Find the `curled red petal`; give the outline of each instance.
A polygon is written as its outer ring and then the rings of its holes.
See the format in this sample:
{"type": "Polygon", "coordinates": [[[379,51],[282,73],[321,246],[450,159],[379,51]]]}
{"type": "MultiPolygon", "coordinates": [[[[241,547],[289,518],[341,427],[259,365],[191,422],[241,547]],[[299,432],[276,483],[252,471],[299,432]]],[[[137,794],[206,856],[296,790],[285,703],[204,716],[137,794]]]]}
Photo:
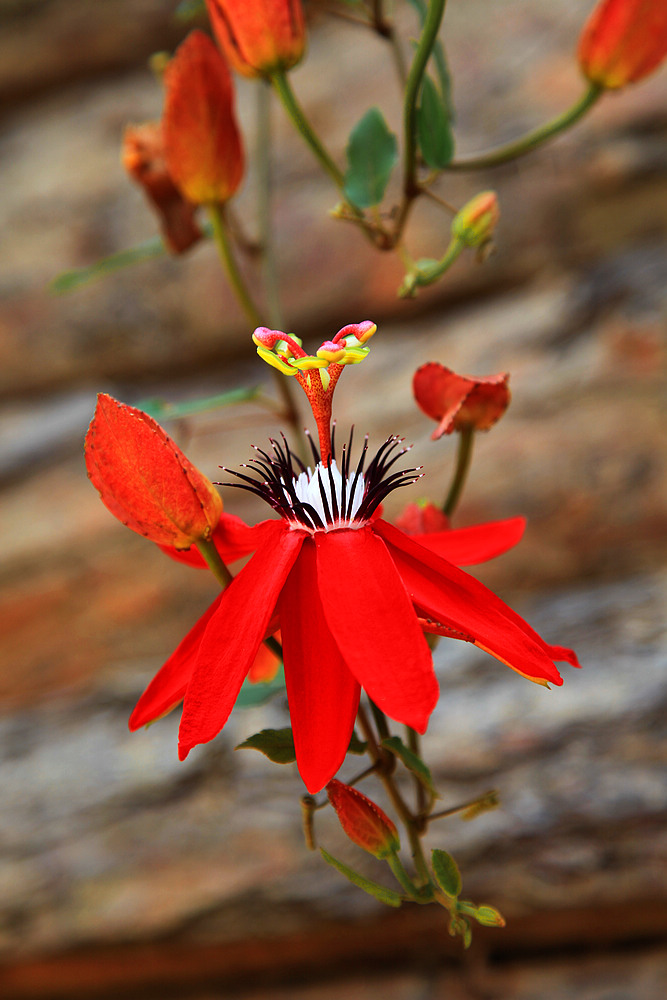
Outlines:
{"type": "Polygon", "coordinates": [[[302,548],[282,591],[280,606],[286,686],[299,772],[309,792],[316,793],[332,778],[343,762],[350,741],[359,704],[360,687],[347,666],[328,626],[319,596],[315,544],[308,538],[302,548]]]}
{"type": "Polygon", "coordinates": [[[522,538],[527,520],[523,517],[516,517],[510,519],[433,533],[416,534],[412,536],[418,543],[457,566],[475,565],[499,556],[517,544],[522,538]]]}
{"type": "Polygon", "coordinates": [[[560,685],[563,681],[554,665],[548,645],[528,624],[492,592],[468,574],[428,550],[386,522],[378,520],[374,527],[389,546],[394,560],[413,601],[424,617],[431,618],[449,628],[474,637],[475,644],[523,675],[539,683],[546,682],[560,685]]]}
{"type": "Polygon", "coordinates": [[[325,616],[332,634],[350,670],[375,703],[392,718],[423,733],[438,698],[438,686],[433,670],[431,655],[419,626],[410,598],[384,543],[374,532],[375,521],[372,527],[316,533],[315,538],[317,553],[317,580],[325,616]]]}
{"type": "Polygon", "coordinates": [[[437,421],[438,426],[431,436],[434,440],[446,434],[469,427],[479,430],[487,430],[503,415],[510,401],[507,373],[485,376],[466,376],[457,374],[438,362],[431,362],[419,367],[413,378],[413,390],[416,402],[426,415],[437,421]]]}
{"type": "Polygon", "coordinates": [[[282,588],[304,540],[305,533],[288,529],[284,521],[272,521],[272,531],[266,531],[263,543],[250,560],[223,593],[219,607],[210,620],[197,651],[193,673],[186,692],[179,734],[179,757],[183,760],[194,746],[213,739],[223,727],[232,709],[243,681],[250,668],[271,619],[282,588]]]}

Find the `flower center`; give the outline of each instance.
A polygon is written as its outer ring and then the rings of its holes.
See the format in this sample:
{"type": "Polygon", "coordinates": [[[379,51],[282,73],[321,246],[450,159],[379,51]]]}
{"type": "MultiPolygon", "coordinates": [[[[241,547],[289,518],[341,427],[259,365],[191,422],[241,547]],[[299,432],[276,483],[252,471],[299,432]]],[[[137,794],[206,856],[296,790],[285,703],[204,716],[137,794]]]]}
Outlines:
{"type": "Polygon", "coordinates": [[[350,455],[353,434],[341,450],[340,468],[336,460],[334,436],[335,426],[331,436],[329,457],[326,464],[322,462],[314,442],[309,438],[314,460],[314,471],[292,453],[284,436],[281,444],[271,439],[272,454],[256,447],[259,456],[243,467],[261,478],[227,469],[222,469],[242,481],[220,484],[244,489],[258,495],[273,507],[293,528],[310,532],[360,528],[368,522],[381,502],[396,488],[416,482],[421,476],[419,469],[409,469],[389,474],[389,468],[410,449],[401,446],[404,440],[394,435],[387,439],[367,465],[368,441],[367,436],[356,468],[351,466],[350,455]]]}

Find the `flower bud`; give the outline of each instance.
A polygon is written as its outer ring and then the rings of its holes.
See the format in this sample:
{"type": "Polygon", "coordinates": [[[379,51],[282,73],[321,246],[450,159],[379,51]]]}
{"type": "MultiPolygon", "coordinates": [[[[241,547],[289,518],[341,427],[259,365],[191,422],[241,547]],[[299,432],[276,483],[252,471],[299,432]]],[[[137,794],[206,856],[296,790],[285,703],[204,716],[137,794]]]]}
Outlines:
{"type": "Polygon", "coordinates": [[[438,422],[438,426],[431,436],[434,441],[445,434],[468,429],[487,430],[502,416],[510,402],[510,392],[508,386],[509,375],[505,373],[483,377],[476,377],[459,375],[437,362],[431,362],[419,367],[413,378],[413,391],[417,404],[425,414],[438,422]]]}
{"type": "Polygon", "coordinates": [[[188,200],[196,204],[223,203],[235,193],[242,179],[244,167],[243,150],[233,108],[234,97],[230,73],[219,51],[208,36],[199,30],[191,32],[179,47],[164,74],[166,93],[163,123],[165,155],[169,172],[177,186],[188,200]]]}
{"type": "Polygon", "coordinates": [[[94,416],[86,436],[85,458],[88,475],[108,510],[129,528],[159,544],[184,549],[201,539],[209,540],[222,514],[222,500],[211,482],[191,464],[175,443],[152,418],[139,409],[120,403],[106,394],[99,394],[94,416]]]}
{"type": "Polygon", "coordinates": [[[167,168],[165,157],[164,141],[161,122],[147,122],[126,128],[123,140],[122,162],[129,175],[141,186],[160,217],[162,231],[166,244],[173,253],[182,253],[202,237],[202,233],[195,220],[196,206],[185,199],[177,187],[167,168]]]}
{"type": "Polygon", "coordinates": [[[579,42],[577,54],[582,72],[590,82],[608,89],[615,89],[637,81],[652,73],[667,56],[667,0],[600,0],[584,27],[579,42]]]}
{"type": "Polygon", "coordinates": [[[457,213],[452,222],[451,229],[452,236],[468,247],[479,247],[491,239],[499,218],[499,207],[496,193],[492,191],[486,191],[478,194],[474,197],[457,213]]]}
{"type": "Polygon", "coordinates": [[[267,76],[276,71],[289,69],[301,60],[305,46],[305,26],[301,0],[206,0],[209,15],[215,35],[228,61],[237,72],[248,77],[267,76]]]}
{"type": "Polygon", "coordinates": [[[451,528],[449,518],[429,500],[423,499],[416,502],[409,502],[398,516],[392,520],[394,525],[407,534],[414,535],[446,531],[451,528]]]}
{"type": "Polygon", "coordinates": [[[327,784],[327,794],[346,834],[353,842],[380,860],[399,850],[400,842],[396,827],[386,814],[371,800],[354,788],[343,783],[334,778],[327,784]]]}

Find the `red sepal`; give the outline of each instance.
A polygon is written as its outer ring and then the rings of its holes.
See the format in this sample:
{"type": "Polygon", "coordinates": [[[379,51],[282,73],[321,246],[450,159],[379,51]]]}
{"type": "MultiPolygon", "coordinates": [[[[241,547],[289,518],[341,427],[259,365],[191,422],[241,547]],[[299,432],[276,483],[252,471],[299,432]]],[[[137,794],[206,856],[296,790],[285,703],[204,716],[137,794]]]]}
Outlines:
{"type": "Polygon", "coordinates": [[[475,565],[499,556],[517,544],[521,539],[525,530],[526,520],[523,516],[509,519],[440,532],[411,535],[415,541],[456,566],[475,565]]]}

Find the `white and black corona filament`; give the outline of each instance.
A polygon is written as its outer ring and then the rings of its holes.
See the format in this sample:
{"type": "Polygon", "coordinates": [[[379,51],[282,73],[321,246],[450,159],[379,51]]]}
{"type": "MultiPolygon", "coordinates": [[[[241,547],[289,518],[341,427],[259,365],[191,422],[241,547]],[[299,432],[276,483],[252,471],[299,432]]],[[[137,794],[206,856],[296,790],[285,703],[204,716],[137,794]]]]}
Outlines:
{"type": "Polygon", "coordinates": [[[264,477],[260,479],[223,467],[223,471],[242,481],[217,484],[246,490],[262,498],[294,527],[312,532],[361,527],[368,522],[379,505],[395,489],[416,482],[421,476],[420,469],[414,468],[388,474],[394,463],[410,450],[411,446],[401,447],[404,439],[394,434],[384,442],[367,465],[368,443],[367,434],[356,468],[351,465],[352,429],[348,442],[341,447],[340,469],[335,457],[335,424],[332,430],[330,456],[326,464],[322,463],[320,453],[309,434],[308,438],[314,461],[314,470],[306,466],[291,450],[283,434],[282,443],[270,438],[272,454],[254,445],[259,456],[241,467],[264,477]]]}

